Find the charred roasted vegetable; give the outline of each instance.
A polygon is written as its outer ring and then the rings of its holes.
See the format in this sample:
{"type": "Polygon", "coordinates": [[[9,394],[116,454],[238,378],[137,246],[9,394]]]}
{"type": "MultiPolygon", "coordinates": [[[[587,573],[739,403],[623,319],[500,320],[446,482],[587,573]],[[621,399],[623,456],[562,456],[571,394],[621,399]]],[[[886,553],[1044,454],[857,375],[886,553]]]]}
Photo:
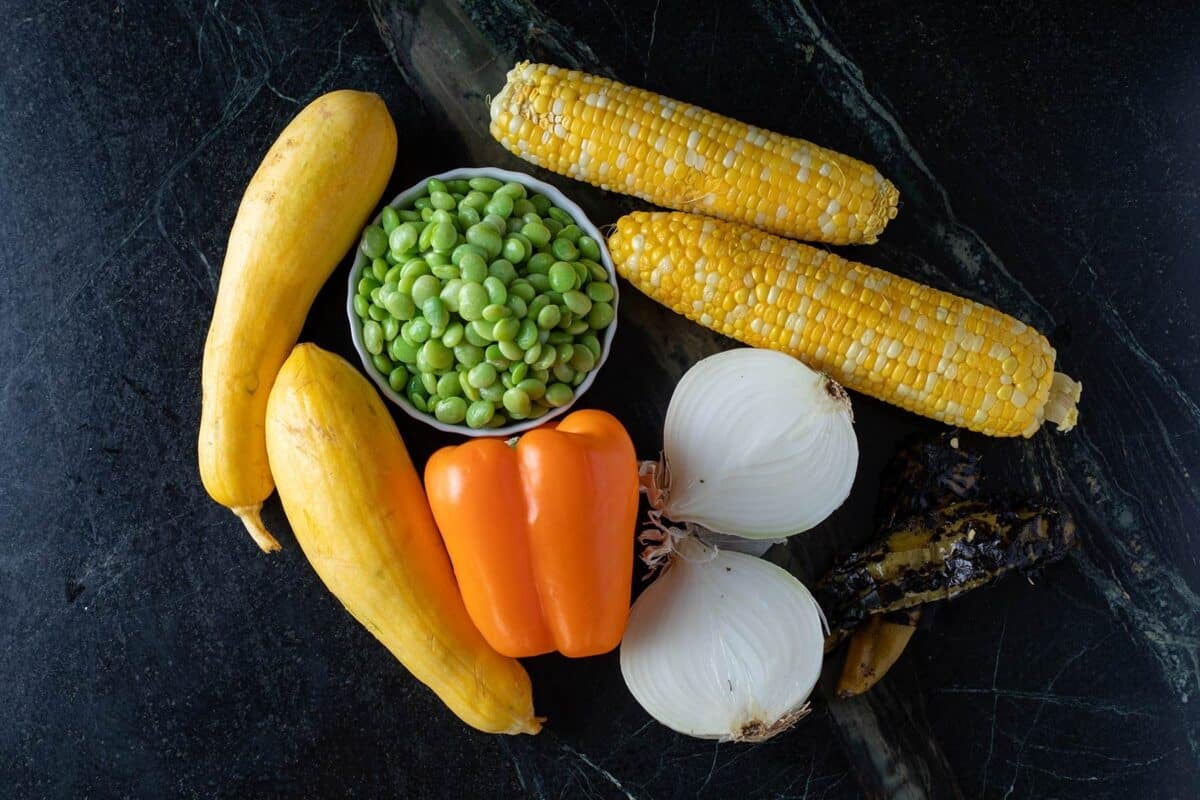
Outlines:
{"type": "Polygon", "coordinates": [[[858,629],[851,637],[844,666],[836,688],[837,696],[843,698],[854,696],[867,691],[890,669],[902,653],[914,633],[921,616],[921,607],[916,607],[886,614],[873,615],[866,624],[858,629]]]}
{"type": "Polygon", "coordinates": [[[869,615],[908,608],[927,602],[950,599],[964,592],[995,580],[1012,570],[1028,570],[1061,560],[1075,541],[1075,525],[1068,515],[1046,504],[1012,508],[998,500],[964,500],[908,518],[871,549],[854,553],[838,565],[818,584],[816,593],[833,630],[853,630],[869,615]]]}
{"type": "Polygon", "coordinates": [[[980,456],[958,447],[959,431],[948,431],[938,436],[920,438],[902,447],[887,467],[882,478],[877,518],[879,531],[886,532],[908,517],[963,499],[975,498],[980,492],[980,456]]]}
{"type": "MultiPolygon", "coordinates": [[[[959,448],[959,430],[950,430],[939,435],[921,437],[911,440],[900,448],[884,471],[876,514],[878,530],[884,535],[902,521],[913,515],[975,496],[980,492],[979,455],[959,448]]],[[[834,628],[825,643],[825,653],[831,652],[843,643],[853,630],[848,628],[834,628]]],[[[864,640],[857,643],[856,649],[877,653],[877,648],[864,640]]],[[[909,627],[915,626],[920,612],[913,614],[909,627]]],[[[878,635],[873,631],[861,633],[862,637],[878,635]]],[[[851,670],[852,653],[847,662],[847,673],[851,670]]]]}
{"type": "Polygon", "coordinates": [[[836,693],[843,698],[862,693],[874,685],[897,660],[914,632],[924,604],[952,598],[997,579],[1011,571],[1030,571],[1062,559],[1075,542],[1075,526],[1068,513],[1045,503],[1032,504],[996,498],[980,499],[980,456],[958,448],[956,432],[917,441],[900,450],[883,477],[878,515],[881,537],[871,548],[847,555],[818,584],[815,592],[832,629],[824,647],[828,653],[850,636],[850,646],[836,693]]]}

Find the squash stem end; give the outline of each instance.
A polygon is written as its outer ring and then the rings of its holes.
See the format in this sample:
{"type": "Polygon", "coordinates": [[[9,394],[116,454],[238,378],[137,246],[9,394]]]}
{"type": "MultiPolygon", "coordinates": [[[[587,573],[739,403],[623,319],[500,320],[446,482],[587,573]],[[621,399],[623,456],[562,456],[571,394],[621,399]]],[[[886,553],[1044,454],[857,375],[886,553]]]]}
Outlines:
{"type": "Polygon", "coordinates": [[[263,552],[267,553],[279,551],[282,547],[279,543],[265,527],[261,519],[260,513],[262,504],[258,504],[236,507],[231,509],[241,520],[255,542],[263,552]]]}

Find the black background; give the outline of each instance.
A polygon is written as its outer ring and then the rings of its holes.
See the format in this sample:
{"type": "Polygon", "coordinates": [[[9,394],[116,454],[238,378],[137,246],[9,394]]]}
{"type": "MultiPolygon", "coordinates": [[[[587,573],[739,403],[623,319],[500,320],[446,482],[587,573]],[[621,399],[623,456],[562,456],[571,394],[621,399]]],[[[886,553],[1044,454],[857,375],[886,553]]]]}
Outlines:
{"type": "MultiPolygon", "coordinates": [[[[1190,798],[1200,789],[1200,613],[1196,540],[1200,519],[1200,376],[1196,240],[1200,229],[1200,13],[1190,4],[961,3],[619,2],[377,3],[10,3],[0,33],[0,714],[0,795],[8,797],[854,797],[861,796],[1190,798]],[[516,56],[594,70],[872,161],[901,188],[902,210],[877,246],[849,250],[854,257],[1003,308],[1048,333],[1064,370],[1085,384],[1079,429],[1017,442],[967,437],[1007,489],[1062,499],[1080,518],[1084,547],[1032,584],[1018,578],[967,596],[941,611],[885,681],[861,701],[828,703],[828,673],[811,718],[765,745],[722,745],[683,738],[650,721],[624,689],[615,654],[577,662],[549,656],[528,662],[546,729],[538,738],[492,738],[465,728],[344,613],[307,566],[273,498],[264,515],[285,549],[262,556],[231,515],[205,497],[195,467],[200,357],[229,226],[246,182],[275,135],[305,102],[334,87],[373,90],[385,97],[401,135],[390,195],[443,168],[489,164],[528,170],[486,136],[486,101],[516,56]]],[[[657,454],[666,404],[678,376],[699,357],[731,344],[656,307],[625,285],[614,355],[583,403],[619,414],[645,458],[657,454]]],[[[772,554],[807,580],[868,535],[879,470],[903,435],[939,427],[855,394],[862,461],[852,499],[824,526],[772,554]]],[[[344,310],[345,262],[316,302],[303,337],[352,357],[344,310]]],[[[551,176],[600,225],[642,204],[551,176]]],[[[397,415],[416,461],[448,440],[397,415]]]]}

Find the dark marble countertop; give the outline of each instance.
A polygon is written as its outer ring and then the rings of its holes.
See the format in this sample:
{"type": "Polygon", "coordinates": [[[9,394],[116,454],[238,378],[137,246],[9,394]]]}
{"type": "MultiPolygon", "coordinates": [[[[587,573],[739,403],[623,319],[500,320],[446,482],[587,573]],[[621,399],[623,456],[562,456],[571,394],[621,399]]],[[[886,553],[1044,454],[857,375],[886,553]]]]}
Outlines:
{"type": "MultiPolygon", "coordinates": [[[[1196,241],[1200,233],[1200,11],[1185,4],[961,3],[645,2],[374,0],[370,4],[269,2],[16,4],[0,28],[0,720],[0,796],[15,798],[233,797],[848,798],[861,796],[942,797],[1183,798],[1200,795],[1200,356],[1196,241]],[[551,720],[540,737],[492,738],[462,726],[341,608],[308,567],[274,498],[265,510],[285,549],[262,556],[230,514],[206,498],[195,470],[200,357],[229,226],[243,189],[265,149],[300,106],[330,88],[355,87],[383,95],[400,129],[400,152],[388,196],[431,172],[462,165],[522,166],[486,136],[486,99],[516,56],[595,70],[874,162],[902,190],[902,211],[878,245],[852,250],[854,257],[997,306],[1048,333],[1066,370],[1085,385],[1079,429],[1020,441],[965,440],[1000,463],[1009,489],[1059,498],[1079,517],[1084,545],[1033,583],[1014,578],[947,605],[878,688],[857,701],[831,702],[827,674],[809,720],[764,745],[716,744],[677,736],[650,720],[624,689],[615,654],[575,662],[552,656],[529,660],[538,710],[551,720]]],[[[688,364],[731,344],[625,291],[615,353],[586,402],[621,414],[643,455],[657,453],[667,398],[688,364]]],[[[855,394],[862,463],[851,501],[827,523],[783,552],[806,579],[868,536],[880,469],[902,436],[939,427],[855,394]]],[[[317,300],[303,337],[351,355],[343,305],[344,263],[317,300]]],[[[552,176],[599,224],[641,204],[552,176]]],[[[402,418],[404,434],[418,463],[444,440],[402,418]]]]}

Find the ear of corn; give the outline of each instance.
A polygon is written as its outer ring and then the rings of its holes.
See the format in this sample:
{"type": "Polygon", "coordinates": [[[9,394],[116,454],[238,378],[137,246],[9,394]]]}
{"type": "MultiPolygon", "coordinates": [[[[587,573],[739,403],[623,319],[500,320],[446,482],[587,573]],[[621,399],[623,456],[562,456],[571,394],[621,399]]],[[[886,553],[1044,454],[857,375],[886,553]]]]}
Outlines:
{"type": "Polygon", "coordinates": [[[994,436],[1031,436],[1046,419],[1069,431],[1076,421],[1081,385],[1054,370],[1055,351],[1041,334],[1023,323],[990,307],[748,227],[691,214],[638,212],[621,217],[608,244],[619,273],[652,298],[711,329],[751,345],[776,349],[793,355],[850,388],[931,418],[994,436]]]}
{"type": "Polygon", "coordinates": [[[742,222],[788,237],[840,244],[873,243],[896,212],[898,190],[871,165],[807,142],[745,124],[700,108],[597,76],[524,61],[509,71],[507,83],[491,103],[491,133],[506,149],[535,164],[606,189],[630,194],[657,204],[742,222]]]}

